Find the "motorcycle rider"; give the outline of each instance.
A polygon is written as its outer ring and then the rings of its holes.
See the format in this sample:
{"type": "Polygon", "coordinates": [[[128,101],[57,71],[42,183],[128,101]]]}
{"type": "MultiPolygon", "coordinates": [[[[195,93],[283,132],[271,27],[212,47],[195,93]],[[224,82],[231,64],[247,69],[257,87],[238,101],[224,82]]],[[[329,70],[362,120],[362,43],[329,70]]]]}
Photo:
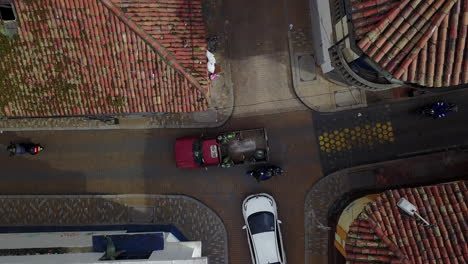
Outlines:
{"type": "Polygon", "coordinates": [[[32,155],[36,155],[44,149],[40,144],[24,143],[10,143],[10,145],[6,149],[10,152],[10,156],[16,155],[20,155],[28,153],[32,155]]]}
{"type": "Polygon", "coordinates": [[[443,101],[439,101],[435,103],[434,103],[431,108],[432,110],[432,114],[434,118],[442,118],[447,116],[448,114],[449,106],[450,108],[449,104],[443,101]]]}
{"type": "Polygon", "coordinates": [[[421,113],[426,116],[430,116],[436,119],[447,117],[450,112],[458,112],[458,107],[456,104],[444,102],[445,101],[438,101],[435,103],[431,104],[431,105],[424,108],[421,113]]]}
{"type": "Polygon", "coordinates": [[[44,148],[39,144],[32,144],[29,148],[28,153],[32,154],[30,155],[35,155],[42,151],[44,148]]]}
{"type": "Polygon", "coordinates": [[[279,167],[271,165],[267,166],[265,166],[259,167],[253,170],[248,172],[247,174],[254,177],[257,181],[258,182],[267,180],[274,176],[284,173],[284,170],[279,167]]]}

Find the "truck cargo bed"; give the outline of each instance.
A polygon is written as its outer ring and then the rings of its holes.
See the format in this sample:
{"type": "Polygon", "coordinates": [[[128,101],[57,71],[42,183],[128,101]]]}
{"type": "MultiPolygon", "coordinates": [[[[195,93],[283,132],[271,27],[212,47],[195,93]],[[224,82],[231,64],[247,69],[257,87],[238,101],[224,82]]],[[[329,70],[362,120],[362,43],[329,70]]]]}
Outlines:
{"type": "MultiPolygon", "coordinates": [[[[220,143],[221,154],[222,158],[229,157],[234,161],[234,164],[253,163],[264,162],[268,160],[268,156],[269,152],[267,141],[267,137],[265,129],[254,129],[250,130],[231,132],[235,134],[234,138],[225,143],[220,143]],[[263,151],[263,155],[259,155],[262,153],[263,151]]],[[[221,136],[226,135],[222,134],[221,136]]]]}

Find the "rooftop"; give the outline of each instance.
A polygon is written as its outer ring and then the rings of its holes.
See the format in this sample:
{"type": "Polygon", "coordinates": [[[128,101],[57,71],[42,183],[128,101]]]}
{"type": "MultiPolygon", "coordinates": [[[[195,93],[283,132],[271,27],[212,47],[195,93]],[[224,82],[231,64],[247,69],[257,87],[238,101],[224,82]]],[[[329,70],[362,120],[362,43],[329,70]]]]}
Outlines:
{"type": "Polygon", "coordinates": [[[350,226],[346,241],[346,258],[348,264],[367,263],[442,263],[446,264],[459,263],[466,263],[468,259],[468,228],[467,224],[468,214],[468,181],[459,181],[446,184],[413,188],[396,189],[384,192],[366,206],[350,226]],[[416,219],[405,214],[397,208],[397,203],[402,196],[416,206],[420,215],[430,222],[431,226],[422,226],[416,219]]]}
{"type": "Polygon", "coordinates": [[[350,17],[354,30],[357,46],[379,66],[395,78],[405,82],[427,87],[448,87],[468,84],[468,43],[467,38],[468,16],[468,0],[391,0],[387,1],[379,0],[350,0],[351,12],[350,17]]]}
{"type": "Polygon", "coordinates": [[[163,112],[189,112],[206,110],[208,102],[209,85],[206,67],[206,37],[201,4],[202,0],[144,0],[136,1],[114,0],[89,0],[85,1],[67,0],[21,0],[13,2],[18,26],[18,34],[11,38],[0,34],[0,60],[5,63],[0,64],[0,90],[2,94],[0,101],[0,113],[9,117],[30,117],[163,112]]]}

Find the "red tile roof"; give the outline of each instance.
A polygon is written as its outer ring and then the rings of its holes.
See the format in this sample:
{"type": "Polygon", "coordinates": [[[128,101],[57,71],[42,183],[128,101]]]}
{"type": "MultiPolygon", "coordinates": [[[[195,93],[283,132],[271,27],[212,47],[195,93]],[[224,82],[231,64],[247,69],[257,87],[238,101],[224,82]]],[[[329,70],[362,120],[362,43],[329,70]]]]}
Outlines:
{"type": "Polygon", "coordinates": [[[429,87],[453,86],[463,84],[468,84],[468,43],[467,38],[468,16],[468,0],[351,0],[352,11],[351,18],[358,43],[360,49],[396,78],[407,82],[429,87]]]}
{"type": "Polygon", "coordinates": [[[209,85],[206,67],[206,51],[205,30],[201,5],[202,0],[140,0],[136,1],[116,0],[19,0],[14,1],[19,23],[19,34],[14,40],[6,42],[4,36],[0,41],[0,60],[5,63],[0,64],[0,90],[2,94],[0,101],[0,111],[10,117],[21,116],[58,116],[121,113],[166,112],[182,112],[201,111],[206,109],[209,85]]]}
{"type": "Polygon", "coordinates": [[[468,263],[468,181],[460,181],[452,183],[440,185],[392,190],[384,192],[373,202],[367,205],[350,227],[346,242],[346,258],[348,264],[369,263],[404,263],[425,264],[432,263],[457,264],[468,263]],[[430,222],[432,226],[426,227],[417,223],[415,218],[406,215],[398,209],[397,203],[402,196],[417,207],[420,215],[430,222]]]}

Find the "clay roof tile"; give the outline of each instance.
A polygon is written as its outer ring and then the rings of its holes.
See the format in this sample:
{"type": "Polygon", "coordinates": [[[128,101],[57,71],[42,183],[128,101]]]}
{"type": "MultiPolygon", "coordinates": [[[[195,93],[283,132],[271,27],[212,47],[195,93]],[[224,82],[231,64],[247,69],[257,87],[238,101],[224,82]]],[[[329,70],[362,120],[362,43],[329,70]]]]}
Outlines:
{"type": "MultiPolygon", "coordinates": [[[[467,47],[468,4],[467,0],[429,0],[425,1],[418,0],[410,1],[390,2],[386,4],[382,1],[372,7],[372,1],[361,2],[354,4],[352,21],[355,26],[358,47],[384,69],[392,74],[395,78],[419,85],[434,87],[468,84],[468,56],[466,51],[467,47]],[[373,19],[370,23],[363,19],[354,19],[354,17],[364,16],[367,10],[382,9],[385,5],[389,6],[396,5],[389,10],[379,15],[379,20],[373,19]],[[419,76],[416,78],[415,68],[419,69],[419,76]],[[425,65],[419,65],[421,61],[425,65]]],[[[370,17],[375,18],[376,15],[370,17]]]]}
{"type": "Polygon", "coordinates": [[[367,206],[350,227],[350,232],[346,241],[346,261],[380,261],[384,263],[442,263],[446,264],[465,263],[467,259],[468,245],[466,240],[467,228],[467,217],[466,204],[468,200],[468,194],[466,190],[467,180],[444,184],[425,187],[391,190],[381,194],[378,199],[367,206]],[[416,206],[420,214],[427,219],[432,225],[428,227],[423,226],[416,222],[415,218],[406,215],[394,207],[400,197],[404,197],[416,206]],[[366,225],[365,229],[359,228],[366,225]],[[360,232],[365,230],[365,234],[360,232]]]}
{"type": "Polygon", "coordinates": [[[39,0],[35,1],[17,1],[15,7],[20,21],[19,34],[14,53],[7,58],[12,63],[0,65],[0,69],[7,70],[22,75],[23,79],[16,79],[10,94],[4,93],[9,97],[10,103],[0,107],[0,111],[10,116],[78,115],[122,113],[174,111],[202,111],[207,108],[209,85],[205,60],[206,45],[204,24],[201,9],[201,0],[149,0],[134,2],[103,0],[75,1],[66,0],[39,0]],[[20,94],[31,93],[30,87],[34,87],[36,105],[31,109],[31,99],[23,101],[17,98],[27,98],[20,94]],[[166,29],[158,31],[153,29],[166,25],[166,29]],[[195,103],[191,98],[204,98],[195,103]]]}

